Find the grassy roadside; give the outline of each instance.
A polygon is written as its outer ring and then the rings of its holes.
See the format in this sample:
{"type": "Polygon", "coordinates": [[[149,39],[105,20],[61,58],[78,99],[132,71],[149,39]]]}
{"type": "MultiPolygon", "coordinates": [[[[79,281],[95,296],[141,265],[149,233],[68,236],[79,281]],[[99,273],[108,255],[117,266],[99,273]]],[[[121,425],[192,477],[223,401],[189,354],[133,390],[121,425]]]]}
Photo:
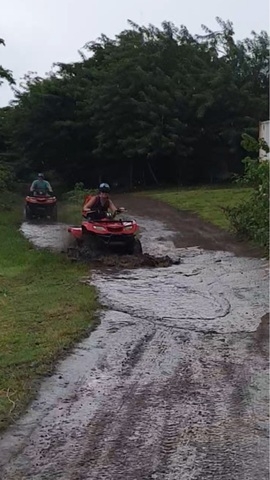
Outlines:
{"type": "Polygon", "coordinates": [[[230,229],[229,221],[224,212],[224,207],[233,206],[247,199],[251,190],[247,188],[237,188],[233,187],[229,188],[220,188],[203,187],[199,188],[194,188],[190,189],[157,191],[144,193],[146,195],[164,202],[180,210],[188,210],[198,214],[202,218],[224,229],[230,229]]]}
{"type": "Polygon", "coordinates": [[[64,256],[56,255],[46,251],[36,250],[19,234],[18,227],[22,216],[21,199],[16,199],[12,195],[8,201],[12,207],[7,210],[2,204],[7,201],[0,198],[0,328],[0,429],[5,427],[15,419],[35,393],[38,379],[43,375],[51,372],[55,361],[77,341],[85,335],[94,326],[97,301],[94,288],[80,284],[79,278],[88,274],[87,266],[71,264],[64,256]]]}

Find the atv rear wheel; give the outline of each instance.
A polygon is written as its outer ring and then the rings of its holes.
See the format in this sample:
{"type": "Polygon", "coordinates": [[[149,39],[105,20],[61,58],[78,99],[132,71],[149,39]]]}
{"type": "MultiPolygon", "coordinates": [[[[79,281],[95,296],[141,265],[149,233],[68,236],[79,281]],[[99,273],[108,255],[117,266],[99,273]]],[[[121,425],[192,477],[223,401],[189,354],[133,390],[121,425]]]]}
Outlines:
{"type": "Polygon", "coordinates": [[[33,217],[32,213],[28,205],[26,205],[24,211],[24,216],[26,220],[31,220],[33,217]]]}

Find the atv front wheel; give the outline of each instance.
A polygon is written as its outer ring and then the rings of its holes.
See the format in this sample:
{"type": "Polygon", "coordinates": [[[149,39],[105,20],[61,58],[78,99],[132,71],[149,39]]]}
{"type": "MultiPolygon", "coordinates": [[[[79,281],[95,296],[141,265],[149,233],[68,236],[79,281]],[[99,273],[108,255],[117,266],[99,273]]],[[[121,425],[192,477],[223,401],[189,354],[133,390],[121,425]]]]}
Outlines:
{"type": "Polygon", "coordinates": [[[133,253],[136,255],[141,255],[143,253],[142,249],[142,245],[139,239],[137,237],[134,242],[134,246],[133,253]]]}
{"type": "Polygon", "coordinates": [[[80,251],[82,255],[83,256],[89,259],[93,260],[98,257],[100,253],[97,240],[94,235],[85,232],[82,233],[82,238],[80,241],[80,251]]]}
{"type": "Polygon", "coordinates": [[[142,246],[140,240],[137,238],[135,238],[133,242],[128,248],[127,253],[131,255],[141,255],[142,253],[142,246]]]}

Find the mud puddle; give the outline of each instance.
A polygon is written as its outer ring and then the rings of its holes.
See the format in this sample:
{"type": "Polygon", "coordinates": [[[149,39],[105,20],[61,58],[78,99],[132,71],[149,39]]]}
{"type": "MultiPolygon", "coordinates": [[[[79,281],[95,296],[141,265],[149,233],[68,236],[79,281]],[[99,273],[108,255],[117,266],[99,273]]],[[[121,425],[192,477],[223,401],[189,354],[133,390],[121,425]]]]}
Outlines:
{"type": "MultiPolygon", "coordinates": [[[[173,242],[173,232],[157,221],[141,218],[143,247],[146,254],[162,257],[167,255],[173,259],[181,258],[181,263],[167,268],[145,268],[114,270],[95,268],[90,279],[84,278],[85,283],[92,282],[97,286],[102,304],[107,308],[101,313],[101,323],[94,333],[75,349],[73,355],[60,364],[57,374],[44,381],[38,397],[18,423],[2,436],[0,443],[0,454],[3,480],[45,480],[49,479],[72,480],[232,480],[265,480],[269,478],[268,451],[268,392],[269,388],[268,363],[265,347],[265,314],[268,310],[268,281],[263,260],[237,257],[230,253],[192,248],[176,249],[173,242]]],[[[36,232],[27,236],[39,247],[44,246],[44,228],[41,246],[36,232]]]]}
{"type": "Polygon", "coordinates": [[[140,219],[140,223],[142,232],[151,227],[155,233],[151,237],[151,241],[146,238],[144,244],[144,252],[140,255],[129,255],[99,254],[93,259],[91,252],[88,254],[87,249],[81,253],[74,244],[71,236],[67,231],[67,225],[59,223],[50,223],[50,224],[34,222],[24,222],[21,227],[21,231],[26,238],[34,245],[39,248],[45,248],[53,251],[66,253],[71,260],[90,263],[92,268],[130,269],[139,268],[164,268],[181,262],[180,257],[176,255],[172,242],[169,241],[166,249],[166,237],[171,236],[172,232],[168,230],[163,232],[164,237],[160,237],[160,230],[162,223],[155,221],[150,221],[147,226],[144,219],[140,219]],[[171,252],[171,257],[167,253],[169,244],[171,252]],[[156,254],[150,253],[156,250],[156,254]]]}
{"type": "Polygon", "coordinates": [[[64,251],[68,248],[70,241],[69,233],[67,231],[67,225],[60,223],[53,223],[37,222],[31,221],[33,222],[24,222],[21,226],[20,230],[25,237],[37,248],[47,249],[58,252],[64,251]]]}

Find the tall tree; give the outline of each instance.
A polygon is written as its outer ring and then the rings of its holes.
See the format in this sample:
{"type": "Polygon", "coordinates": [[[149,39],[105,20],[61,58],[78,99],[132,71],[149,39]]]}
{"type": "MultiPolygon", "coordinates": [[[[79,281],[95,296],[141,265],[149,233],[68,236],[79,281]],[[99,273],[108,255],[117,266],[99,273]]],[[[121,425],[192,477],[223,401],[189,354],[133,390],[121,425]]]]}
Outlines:
{"type": "MultiPolygon", "coordinates": [[[[15,83],[14,79],[10,70],[6,69],[1,65],[0,66],[0,87],[3,83],[5,79],[10,85],[14,85],[15,83]]],[[[0,45],[5,46],[5,42],[1,37],[0,40],[0,45]]]]}
{"type": "Polygon", "coordinates": [[[112,39],[103,35],[94,42],[87,43],[78,62],[67,64],[56,64],[52,73],[44,79],[32,75],[26,76],[24,85],[16,91],[16,99],[7,115],[12,148],[17,154],[22,171],[26,169],[53,169],[68,182],[81,181],[93,186],[101,179],[122,181],[131,185],[136,182],[159,183],[176,182],[180,183],[212,181],[240,170],[242,153],[240,142],[242,132],[256,134],[259,121],[267,118],[268,106],[268,50],[269,38],[266,32],[252,33],[250,38],[239,41],[235,41],[232,23],[217,18],[218,30],[213,32],[204,26],[204,35],[194,37],[183,25],[179,28],[169,22],[163,22],[161,28],[140,26],[130,21],[128,28],[112,39]]]}
{"type": "MultiPolygon", "coordinates": [[[[6,166],[5,164],[12,158],[12,154],[9,150],[10,131],[7,127],[7,123],[6,120],[9,107],[4,108],[0,108],[0,161],[1,173],[5,170],[6,166]]],[[[11,85],[16,85],[11,71],[6,69],[0,64],[0,87],[6,81],[11,85]]],[[[4,40],[0,37],[0,46],[5,46],[4,40]]]]}

